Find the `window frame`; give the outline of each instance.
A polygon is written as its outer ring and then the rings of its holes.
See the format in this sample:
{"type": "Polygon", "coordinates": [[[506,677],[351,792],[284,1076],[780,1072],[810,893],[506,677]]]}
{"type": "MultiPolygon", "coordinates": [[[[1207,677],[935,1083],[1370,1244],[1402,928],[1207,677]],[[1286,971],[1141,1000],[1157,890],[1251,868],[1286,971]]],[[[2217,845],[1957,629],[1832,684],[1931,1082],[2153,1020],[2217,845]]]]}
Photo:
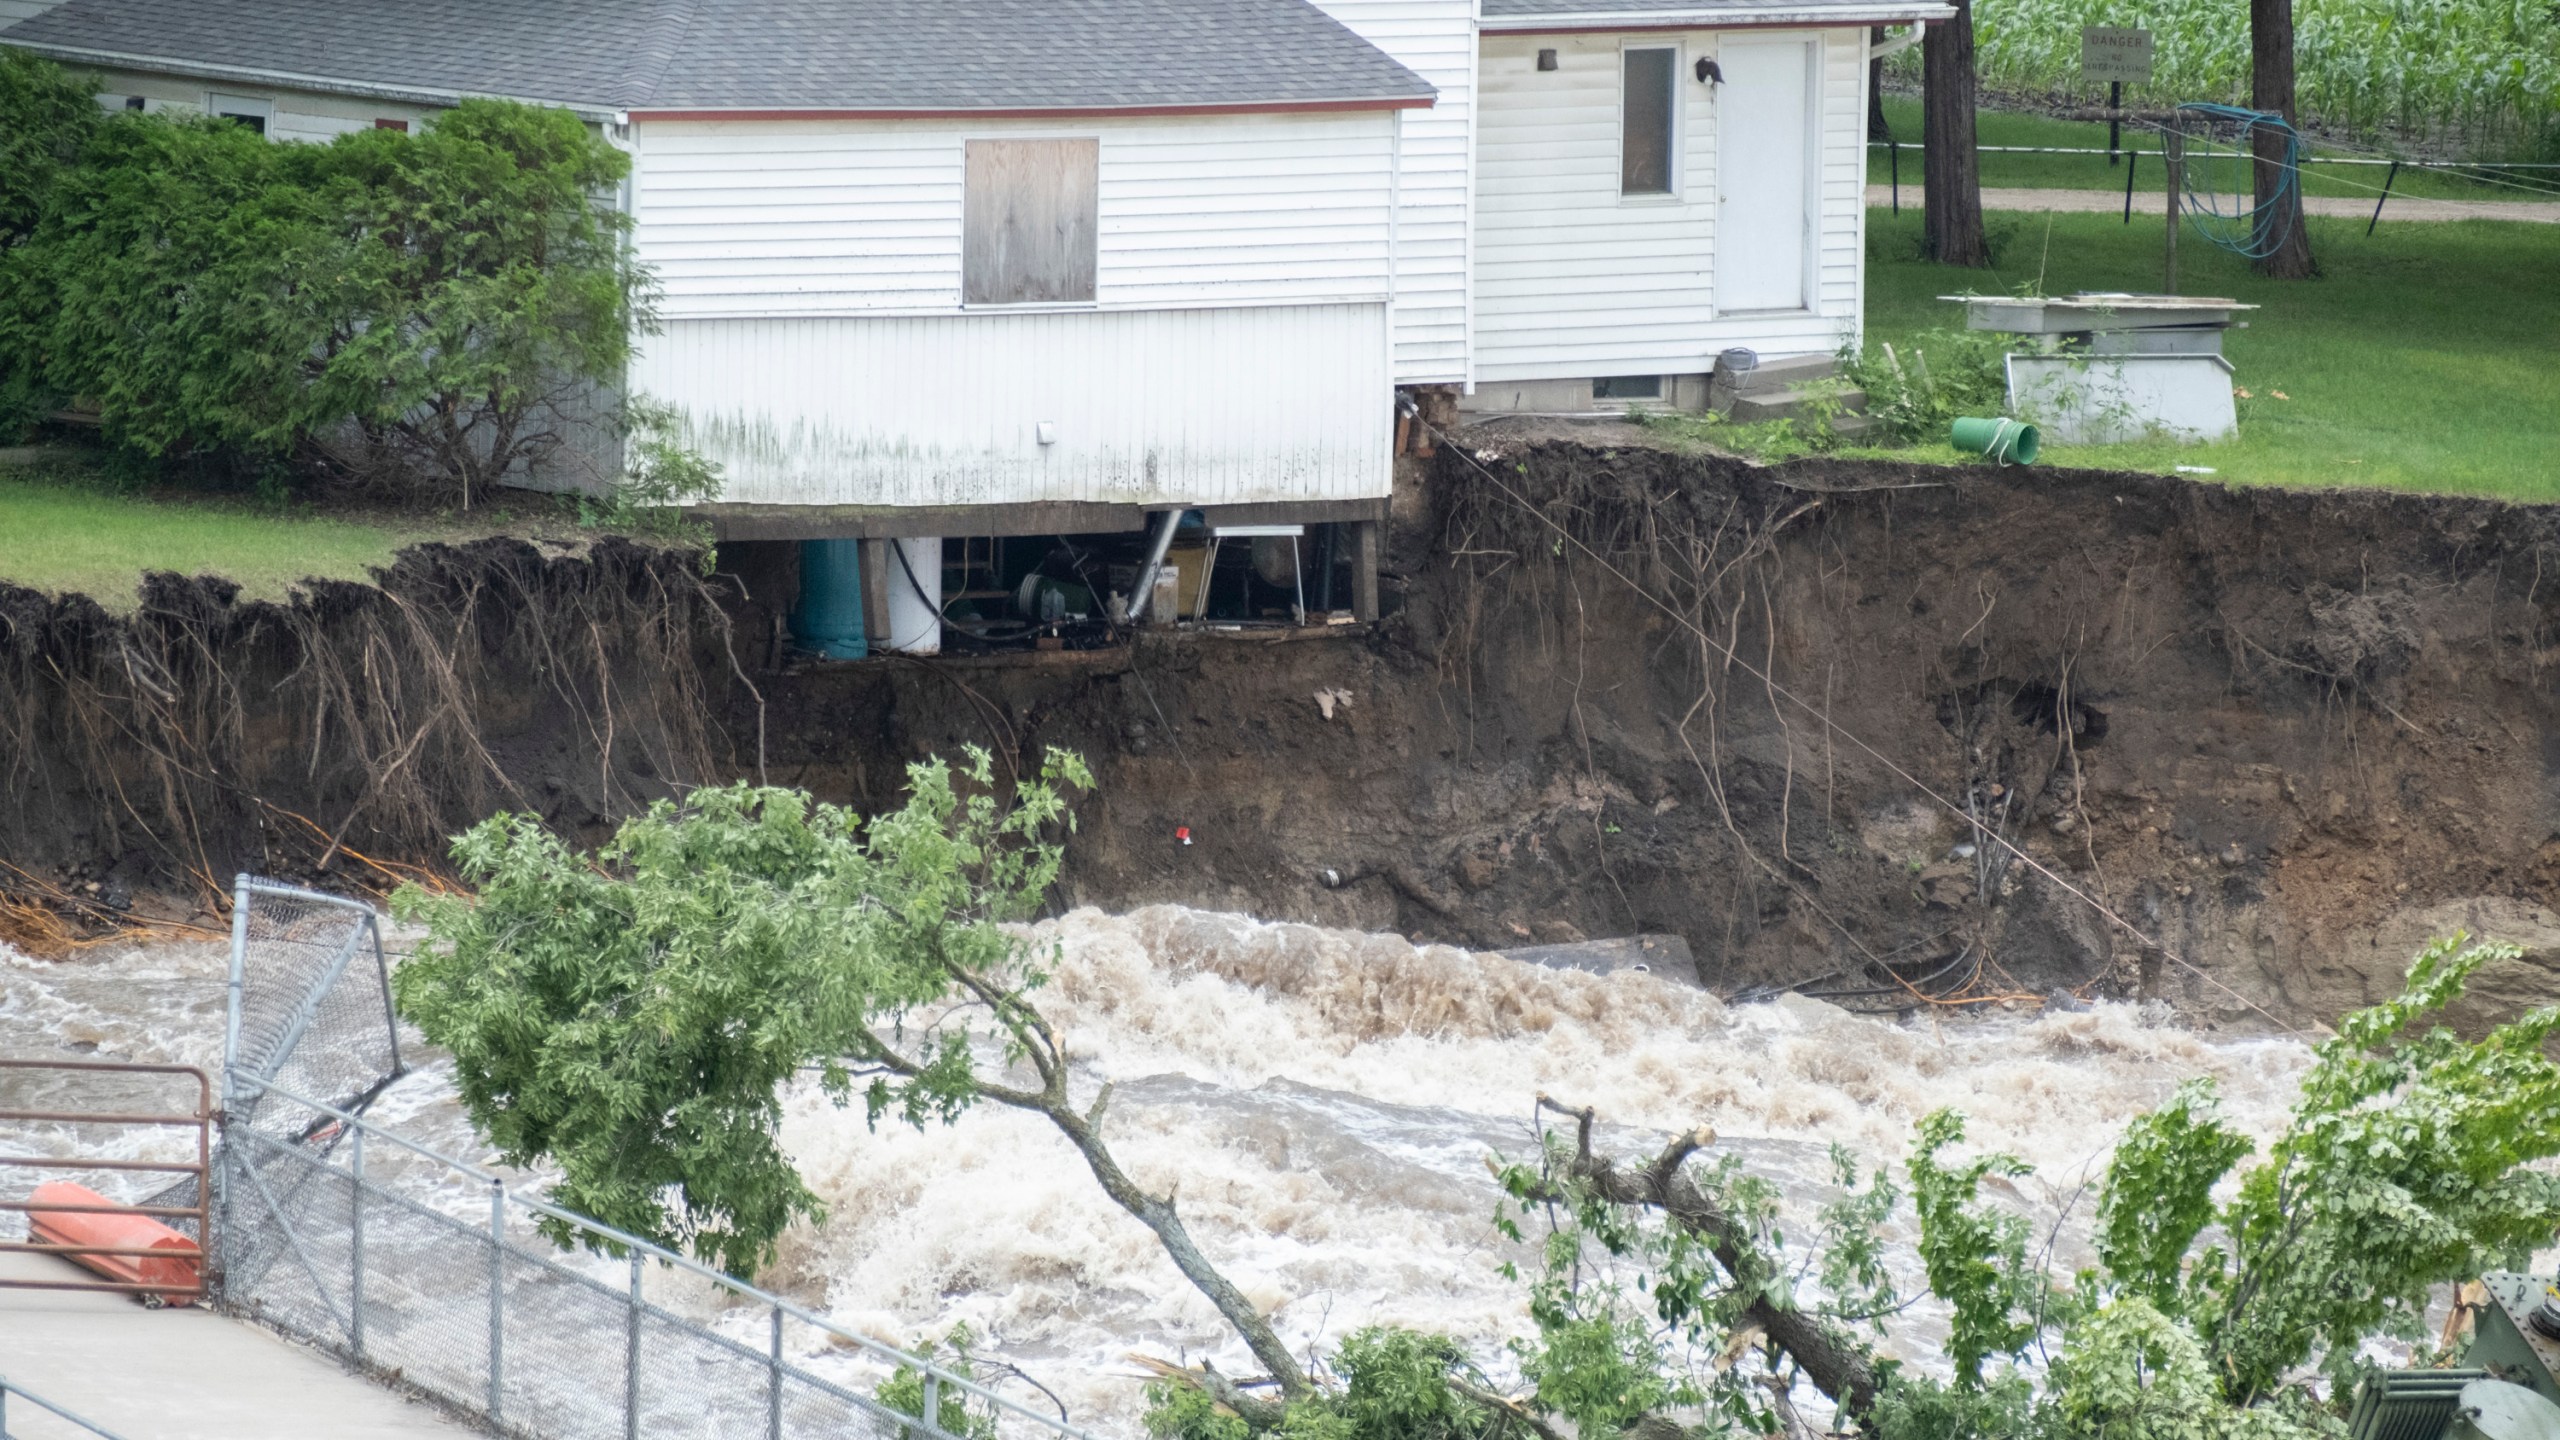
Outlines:
{"type": "Polygon", "coordinates": [[[1686,129],[1681,81],[1686,53],[1685,41],[1628,38],[1620,41],[1617,66],[1618,200],[1621,205],[1675,204],[1684,202],[1686,129]],[[1629,58],[1640,52],[1660,53],[1669,56],[1665,135],[1666,189],[1633,191],[1626,188],[1629,138],[1631,134],[1629,58]]]}
{"type": "Polygon", "coordinates": [[[276,110],[274,99],[229,92],[206,91],[205,112],[209,117],[244,122],[255,119],[257,133],[266,138],[273,138],[276,110]]]}
{"type": "Polygon", "coordinates": [[[993,312],[1083,311],[1099,308],[1101,297],[1101,202],[1104,135],[1094,130],[1035,130],[1031,131],[966,134],[961,139],[959,298],[962,311],[993,312]],[[1093,248],[1091,294],[1085,299],[984,300],[970,299],[970,209],[969,153],[973,145],[1063,141],[1090,143],[1094,154],[1094,181],[1090,224],[1093,248]]]}

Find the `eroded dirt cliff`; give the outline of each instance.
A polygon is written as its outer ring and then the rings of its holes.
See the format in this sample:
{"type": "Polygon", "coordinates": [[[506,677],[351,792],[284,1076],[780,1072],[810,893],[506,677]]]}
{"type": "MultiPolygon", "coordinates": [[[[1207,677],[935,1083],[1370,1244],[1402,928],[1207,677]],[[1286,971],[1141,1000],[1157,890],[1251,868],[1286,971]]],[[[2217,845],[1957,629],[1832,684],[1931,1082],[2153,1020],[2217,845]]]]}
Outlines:
{"type": "Polygon", "coordinates": [[[1636,432],[1481,433],[1398,499],[1386,618],[1375,630],[1144,637],[1125,650],[766,667],[767,639],[789,590],[787,547],[731,546],[710,590],[678,583],[685,560],[606,545],[589,557],[503,547],[415,554],[381,587],[325,587],[294,608],[236,606],[208,583],[162,579],[136,622],[20,593],[0,597],[6,793],[0,856],[57,889],[196,888],[241,866],[381,880],[329,851],[429,865],[449,829],[502,804],[585,833],[691,779],[754,773],[869,805],[892,798],[907,760],[975,741],[1019,766],[1050,744],[1083,750],[1102,782],[1084,814],[1061,904],[1173,901],[1497,947],[1652,931],[1683,935],[1715,989],[1796,986],[1867,1008],[1997,996],[2144,994],[2247,1025],[2320,1019],[2389,992],[2422,937],[2460,924],[2528,941],[2538,963],[2507,969],[2492,1004],[2560,998],[2560,758],[2552,684],[2560,675],[2560,510],[2424,496],[2243,490],[2142,475],[1812,462],[1771,469],[1651,449],[1636,432]]]}

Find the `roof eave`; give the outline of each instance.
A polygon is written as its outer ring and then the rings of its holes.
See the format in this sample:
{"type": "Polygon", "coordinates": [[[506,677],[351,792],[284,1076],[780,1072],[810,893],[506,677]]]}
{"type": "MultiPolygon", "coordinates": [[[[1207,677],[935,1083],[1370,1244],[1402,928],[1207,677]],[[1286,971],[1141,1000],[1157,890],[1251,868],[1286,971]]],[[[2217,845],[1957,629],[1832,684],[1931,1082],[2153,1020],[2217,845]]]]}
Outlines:
{"type": "Polygon", "coordinates": [[[606,102],[374,83],[340,78],[12,39],[0,31],[0,44],[80,65],[176,75],[190,78],[267,85],[302,91],[446,108],[468,98],[507,99],[567,110],[592,123],[608,123],[620,118],[620,107],[606,102]]]}
{"type": "Polygon", "coordinates": [[[1234,114],[1366,112],[1429,108],[1436,104],[1436,93],[1420,95],[1104,106],[998,106],[955,108],[906,108],[802,106],[717,107],[713,106],[634,106],[626,113],[631,121],[898,120],[1029,118],[1062,119],[1234,114]]]}
{"type": "Polygon", "coordinates": [[[1566,34],[1603,31],[1679,30],[1803,26],[1851,26],[1932,22],[1953,17],[1954,5],[1939,3],[1895,3],[1885,0],[1880,3],[1811,6],[1783,5],[1756,7],[1718,6],[1676,11],[1576,12],[1484,18],[1479,29],[1485,34],[1566,34]]]}

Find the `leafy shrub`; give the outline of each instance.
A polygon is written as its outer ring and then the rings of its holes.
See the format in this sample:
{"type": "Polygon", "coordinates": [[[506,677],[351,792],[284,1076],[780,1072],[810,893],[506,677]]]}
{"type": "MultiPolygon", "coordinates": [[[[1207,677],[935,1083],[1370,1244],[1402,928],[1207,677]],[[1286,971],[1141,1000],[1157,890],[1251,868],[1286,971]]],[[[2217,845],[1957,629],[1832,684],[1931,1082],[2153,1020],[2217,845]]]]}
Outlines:
{"type": "Polygon", "coordinates": [[[71,118],[61,71],[13,51],[0,58],[0,242],[0,307],[0,419],[38,414],[75,400],[95,405],[110,443],[151,460],[228,452],[253,471],[282,459],[342,476],[385,477],[469,504],[480,492],[556,453],[583,424],[612,420],[607,401],[650,317],[650,292],[626,245],[628,218],[597,199],[627,173],[628,160],[566,111],[494,100],[465,100],[417,134],[364,129],[324,145],[276,144],[228,121],[126,112],[71,118]]]}
{"type": "Polygon", "coordinates": [[[2006,409],[2005,342],[1995,333],[1964,330],[1936,330],[1924,333],[1900,348],[1886,341],[1842,352],[1842,370],[1866,395],[1865,411],[1894,442],[1911,444],[1945,440],[1952,419],[1965,415],[1998,415],[2006,409]]]}
{"type": "Polygon", "coordinates": [[[1484,1429],[1487,1419],[1484,1407],[1463,1397],[1450,1383],[1451,1374],[1469,1365],[1463,1349],[1448,1337],[1391,1327],[1370,1327],[1347,1335],[1333,1364],[1346,1383],[1337,1411],[1359,1440],[1471,1440],[1484,1429]]]}
{"type": "Polygon", "coordinates": [[[1867,1423],[1880,1440],[2008,1440],[2033,1434],[2033,1389],[2025,1377],[2012,1372],[1975,1387],[1952,1385],[1898,1366],[1887,1378],[1867,1423]]]}
{"type": "Polygon", "coordinates": [[[94,86],[22,50],[0,46],[0,250],[14,245],[32,231],[43,212],[53,183],[79,156],[88,139],[104,117],[93,98],[94,86]]]}
{"type": "MultiPolygon", "coordinates": [[[[875,1398],[888,1409],[923,1420],[929,1418],[939,1434],[952,1440],[996,1440],[999,1425],[993,1406],[984,1402],[973,1403],[966,1392],[940,1388],[934,1399],[934,1416],[926,1417],[925,1372],[912,1365],[900,1364],[875,1391],[875,1398]]],[[[956,1326],[939,1342],[928,1337],[909,1352],[965,1380],[975,1382],[980,1378],[971,1354],[976,1344],[976,1334],[965,1324],[956,1326]]],[[[899,1440],[923,1440],[929,1431],[901,1430],[899,1440]]]]}
{"type": "Polygon", "coordinates": [[[2013,1156],[1994,1153],[1954,1167],[1940,1162],[1942,1152],[1965,1137],[1963,1116],[1943,1109],[1924,1117],[1918,1128],[1918,1148],[1909,1160],[1911,1191],[1921,1228],[1919,1251],[1932,1291],[1952,1307],[1949,1349],[1959,1390],[1977,1390],[1983,1385],[1982,1366],[1992,1356],[2014,1357],[2040,1330],[2047,1284],[2025,1255],[2029,1229],[2022,1216],[1981,1206],[1976,1196],[1985,1175],[2018,1176],[2029,1169],[2013,1156]]]}
{"type": "MultiPolygon", "coordinates": [[[[592,855],[571,848],[529,815],[498,815],[463,834],[451,854],[474,897],[403,887],[393,907],[429,933],[392,981],[400,1011],[455,1056],[458,1089],[475,1125],[509,1163],[557,1162],[556,1203],[744,1275],[766,1262],[786,1225],[824,1212],[776,1140],[784,1085],[810,1066],[839,1105],[853,1098],[853,1066],[874,1058],[875,1026],[892,1026],[970,981],[1035,987],[1042,975],[1000,924],[1028,916],[1055,877],[1063,854],[1045,828],[1066,818],[1064,792],[1091,787],[1080,759],[1057,751],[1002,804],[984,750],[957,771],[940,760],[910,766],[907,804],[870,820],[792,790],[732,784],[657,803],[592,855]]],[[[894,1111],[913,1124],[954,1118],[980,1095],[966,1035],[944,1029],[920,1075],[875,1079],[865,1096],[873,1122],[894,1111]]]]}
{"type": "Polygon", "coordinates": [[[2217,1217],[2231,1241],[2197,1257],[2193,1313],[2227,1397],[2242,1404],[2273,1393],[2285,1375],[2314,1358],[2344,1377],[2367,1336],[2417,1334],[2429,1286],[2501,1266],[2519,1267],[2560,1228],[2560,1178],[2535,1165],[2560,1155],[2560,1071],[2544,1048],[2560,1027],[2560,1005],[2537,1008],[2472,1043],[2433,1023],[2481,966],[2521,955],[2513,945],[2476,944],[2461,933],[2429,944],[2413,965],[2402,997],[2349,1015],[2320,1047],[2287,1128],[2217,1217]]]}

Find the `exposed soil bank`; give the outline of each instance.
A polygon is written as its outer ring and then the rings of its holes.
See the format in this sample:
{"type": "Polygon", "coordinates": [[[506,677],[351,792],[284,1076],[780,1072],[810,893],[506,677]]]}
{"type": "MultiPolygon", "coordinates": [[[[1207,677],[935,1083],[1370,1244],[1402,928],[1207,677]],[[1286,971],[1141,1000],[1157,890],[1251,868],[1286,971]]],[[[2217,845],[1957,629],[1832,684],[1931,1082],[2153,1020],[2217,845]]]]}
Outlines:
{"type": "Polygon", "coordinates": [[[56,598],[0,584],[0,862],[0,890],[88,909],[90,918],[211,919],[235,870],[295,876],[332,872],[336,883],[385,887],[404,866],[440,859],[448,834],[500,807],[535,810],[563,828],[593,827],[674,783],[722,774],[729,746],[708,730],[707,676],[726,676],[725,623],[689,552],[604,540],[583,549],[492,540],[408,549],[376,585],[313,581],[287,603],[243,602],[228,581],[150,575],[135,615],[115,617],[84,596],[56,598]]]}
{"type": "Polygon", "coordinates": [[[1809,462],[1776,469],[1666,455],[1608,431],[1543,440],[1480,434],[1397,507],[1386,621],[1374,631],[1147,637],[1128,650],[765,669],[790,547],[725,546],[729,609],[752,694],[682,557],[606,544],[587,559],[504,545],[413,552],[381,587],[323,587],[292,607],[238,606],[206,583],[165,581],[133,623],[19,593],[0,598],[0,859],[112,895],[155,874],[310,868],[334,837],[380,861],[432,861],[446,833],[500,805],[589,831],[677,781],[754,770],[760,719],[770,778],[871,805],[893,797],[907,759],[977,741],[1020,765],[1051,744],[1083,750],[1099,774],[1062,899],[1117,908],[1165,900],[1496,947],[1656,930],[1685,935],[1710,986],[1799,985],[1864,1007],[1955,995],[2144,994],[2249,1025],[2324,1017],[2389,992],[2422,937],[2463,923],[2533,944],[2536,960],[2490,980],[2497,1004],[2560,997],[2560,742],[2554,742],[2560,510],[2366,492],[2240,491],[2146,476],[1809,462]],[[1974,833],[1966,809],[2034,863],[1974,833]]]}
{"type": "Polygon", "coordinates": [[[2325,1017],[2390,992],[2422,937],[2464,923],[2531,943],[2537,960],[2488,981],[2499,1003],[2560,998],[2560,792],[2552,681],[2559,677],[2560,511],[2369,492],[2240,491],[2149,476],[1810,463],[1769,470],[1628,448],[1477,437],[1496,482],[1452,451],[1396,529],[1390,585],[1402,604],[1373,637],[1153,639],[1128,652],[818,668],[773,682],[773,778],[875,803],[892,792],[903,759],[974,739],[1022,758],[1051,743],[1085,751],[1103,783],[1071,862],[1072,900],[1120,907],[1160,899],[1495,946],[1652,930],[1684,934],[1717,989],[1811,981],[1855,1004],[1908,1003],[1890,970],[1936,994],[2144,994],[2245,1023],[2325,1017]],[[1920,785],[2016,841],[2050,876],[2008,858],[1920,785]],[[1793,705],[1724,654],[1727,649],[1806,702],[1793,705]],[[2156,950],[2105,919],[2092,899],[2162,945],[2156,950]]]}

